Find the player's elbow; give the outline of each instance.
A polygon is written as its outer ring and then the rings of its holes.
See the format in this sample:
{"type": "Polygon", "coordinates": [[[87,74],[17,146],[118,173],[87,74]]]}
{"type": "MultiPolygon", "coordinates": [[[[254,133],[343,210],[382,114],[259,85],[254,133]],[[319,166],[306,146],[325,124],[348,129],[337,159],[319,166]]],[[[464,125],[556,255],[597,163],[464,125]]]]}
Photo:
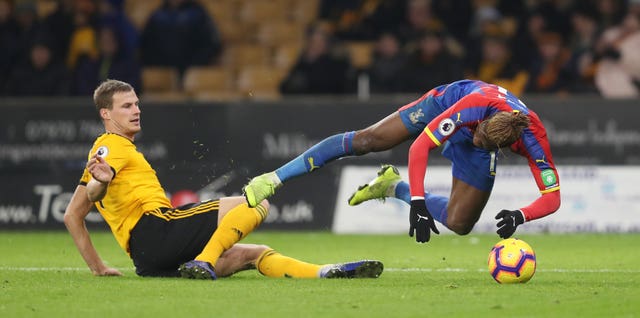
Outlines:
{"type": "Polygon", "coordinates": [[[551,213],[553,213],[560,209],[561,204],[561,200],[560,191],[556,191],[548,194],[551,196],[550,205],[549,203],[551,213]]]}
{"type": "Polygon", "coordinates": [[[71,211],[72,210],[67,209],[64,214],[63,219],[63,221],[65,225],[67,228],[71,228],[78,223],[78,216],[71,211]]]}

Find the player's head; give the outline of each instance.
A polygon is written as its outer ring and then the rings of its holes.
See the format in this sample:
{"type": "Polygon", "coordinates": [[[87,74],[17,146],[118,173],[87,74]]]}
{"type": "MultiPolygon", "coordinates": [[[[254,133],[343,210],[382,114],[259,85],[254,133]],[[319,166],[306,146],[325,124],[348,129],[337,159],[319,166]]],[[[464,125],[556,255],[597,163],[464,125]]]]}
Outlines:
{"type": "Polygon", "coordinates": [[[130,84],[121,81],[113,80],[106,80],[98,86],[94,92],[94,100],[95,106],[108,132],[117,133],[124,136],[132,138],[135,134],[141,130],[139,100],[133,88],[130,84]]]}
{"type": "Polygon", "coordinates": [[[101,83],[95,90],[93,97],[95,106],[98,112],[105,108],[108,109],[112,109],[113,105],[113,98],[114,94],[122,92],[129,92],[134,91],[133,87],[128,83],[116,80],[109,79],[101,83]]]}
{"type": "Polygon", "coordinates": [[[519,112],[508,112],[499,112],[487,119],[481,122],[475,130],[473,143],[477,146],[486,149],[496,149],[509,146],[519,139],[524,129],[529,126],[530,120],[526,114],[519,112]]]}

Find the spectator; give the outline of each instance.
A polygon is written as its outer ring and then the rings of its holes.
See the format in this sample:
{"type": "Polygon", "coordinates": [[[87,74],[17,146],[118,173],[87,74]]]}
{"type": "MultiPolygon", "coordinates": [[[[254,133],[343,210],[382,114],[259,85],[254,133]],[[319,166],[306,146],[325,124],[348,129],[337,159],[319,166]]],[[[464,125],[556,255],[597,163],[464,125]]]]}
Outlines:
{"type": "Polygon", "coordinates": [[[479,64],[482,56],[482,48],[483,40],[486,34],[502,32],[500,24],[502,20],[502,15],[494,6],[478,6],[473,10],[471,26],[469,30],[469,36],[465,45],[466,50],[465,59],[465,64],[467,68],[475,67],[475,65],[479,64]]]}
{"type": "Polygon", "coordinates": [[[406,1],[379,1],[370,14],[364,19],[362,28],[368,31],[369,39],[374,40],[378,39],[380,35],[386,32],[392,32],[396,33],[396,28],[404,19],[404,15],[406,11],[406,1]]]}
{"type": "Polygon", "coordinates": [[[405,15],[405,20],[398,28],[398,33],[401,39],[405,44],[412,41],[418,41],[422,37],[423,33],[429,30],[442,29],[444,24],[435,16],[431,6],[431,0],[408,0],[405,15]]]}
{"type": "MultiPolygon", "coordinates": [[[[137,30],[135,28],[124,12],[124,0],[100,0],[99,6],[100,18],[99,17],[101,27],[107,27],[115,31],[117,38],[121,39],[120,47],[119,48],[120,54],[126,54],[132,56],[134,56],[139,44],[139,38],[137,30]]],[[[126,82],[132,83],[126,80],[122,80],[126,82]]],[[[134,88],[139,89],[134,84],[134,88]]]]}
{"type": "Polygon", "coordinates": [[[613,27],[619,24],[624,19],[625,11],[625,6],[626,0],[595,0],[597,12],[599,12],[599,16],[598,20],[600,23],[600,28],[604,30],[605,29],[613,27]]]}
{"type": "Polygon", "coordinates": [[[406,1],[355,0],[321,0],[319,11],[319,19],[330,23],[334,31],[334,37],[340,40],[359,41],[372,41],[377,39],[382,33],[395,31],[395,28],[403,21],[406,4],[406,1]]]}
{"type": "Polygon", "coordinates": [[[472,1],[462,0],[457,0],[453,1],[435,1],[433,4],[433,9],[437,16],[441,18],[448,32],[460,43],[467,43],[472,19],[472,1]]]}
{"type": "Polygon", "coordinates": [[[565,46],[561,34],[554,32],[545,32],[539,36],[537,41],[539,57],[533,61],[531,69],[529,70],[530,78],[526,90],[533,93],[568,93],[571,84],[573,80],[573,74],[569,64],[571,53],[565,46]]]}
{"type": "Polygon", "coordinates": [[[90,0],[76,0],[73,14],[74,28],[70,41],[69,52],[68,52],[66,64],[71,69],[75,69],[78,60],[86,56],[92,59],[96,59],[98,54],[96,28],[95,30],[97,9],[94,3],[90,0]]]}
{"type": "Polygon", "coordinates": [[[54,6],[53,12],[42,18],[41,28],[45,30],[51,38],[52,50],[55,59],[63,59],[67,57],[69,50],[71,37],[75,29],[74,18],[74,9],[72,4],[70,1],[58,0],[43,0],[47,1],[54,6]]]}
{"type": "Polygon", "coordinates": [[[74,83],[74,92],[78,95],[91,95],[96,87],[101,83],[108,79],[116,79],[128,82],[136,89],[140,88],[141,78],[140,67],[132,54],[121,49],[120,45],[121,41],[116,30],[110,27],[102,27],[99,33],[99,56],[95,59],[88,57],[81,59],[75,72],[74,83]]]}
{"type": "Polygon", "coordinates": [[[3,95],[3,89],[10,74],[12,65],[15,63],[19,53],[18,32],[19,28],[13,14],[13,1],[9,0],[0,0],[0,47],[3,49],[0,49],[0,95],[3,95]]]}
{"type": "Polygon", "coordinates": [[[141,50],[143,63],[148,65],[177,67],[182,72],[191,65],[207,65],[213,63],[221,51],[222,45],[218,32],[212,19],[207,13],[203,7],[193,0],[165,0],[162,6],[152,14],[143,30],[141,38],[141,50]]]}
{"type": "Polygon", "coordinates": [[[571,84],[571,91],[579,93],[590,93],[597,92],[594,81],[594,76],[597,64],[594,61],[594,50],[596,41],[600,32],[598,28],[597,13],[594,8],[587,6],[580,6],[574,9],[571,18],[572,30],[569,40],[569,47],[572,53],[570,64],[575,76],[571,84]]]}
{"type": "Polygon", "coordinates": [[[420,93],[426,87],[435,87],[442,84],[462,79],[463,77],[462,65],[460,60],[451,54],[445,44],[445,35],[439,31],[427,31],[422,36],[417,43],[417,48],[409,57],[407,61],[401,70],[395,89],[400,92],[420,93]]]}
{"type": "Polygon", "coordinates": [[[490,83],[500,85],[517,95],[523,92],[528,79],[528,73],[512,62],[511,51],[510,52],[507,38],[496,31],[498,34],[489,34],[484,37],[482,43],[482,48],[479,62],[467,70],[467,77],[484,81],[490,83]]]}
{"type": "Polygon", "coordinates": [[[595,82],[602,95],[606,97],[617,98],[636,98],[640,96],[640,58],[638,53],[640,50],[640,15],[630,12],[625,18],[621,24],[610,28],[604,31],[596,46],[596,51],[601,57],[596,73],[595,82]]]}
{"type": "Polygon", "coordinates": [[[376,42],[373,53],[373,62],[369,69],[371,88],[371,92],[376,93],[385,93],[394,92],[398,82],[398,77],[402,68],[407,61],[407,57],[402,48],[398,38],[395,34],[387,32],[382,34],[376,42]]]}
{"type": "Polygon", "coordinates": [[[49,44],[44,40],[37,40],[30,51],[29,62],[22,64],[15,68],[8,82],[8,87],[7,91],[10,96],[64,96],[69,94],[69,75],[65,67],[62,63],[52,59],[52,51],[49,44]]]}
{"type": "Polygon", "coordinates": [[[334,31],[334,36],[342,40],[365,40],[361,24],[364,14],[362,6],[367,1],[359,0],[322,0],[320,3],[318,19],[330,23],[334,31]]]}
{"type": "Polygon", "coordinates": [[[33,4],[28,2],[24,2],[16,5],[15,12],[18,26],[17,35],[18,59],[15,63],[24,63],[28,62],[29,52],[36,39],[42,31],[38,23],[35,8],[33,4]]]}
{"type": "Polygon", "coordinates": [[[321,25],[314,25],[309,31],[304,48],[298,60],[280,86],[280,91],[284,94],[341,94],[346,92],[348,87],[348,78],[350,70],[350,63],[348,59],[338,54],[333,44],[331,35],[325,26],[321,25]]]}

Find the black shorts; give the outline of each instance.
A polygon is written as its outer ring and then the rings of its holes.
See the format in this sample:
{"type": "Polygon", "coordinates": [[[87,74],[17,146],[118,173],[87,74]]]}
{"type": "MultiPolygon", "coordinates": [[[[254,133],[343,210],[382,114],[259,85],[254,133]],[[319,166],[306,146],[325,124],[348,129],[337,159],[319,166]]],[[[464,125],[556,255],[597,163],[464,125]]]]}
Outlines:
{"type": "Polygon", "coordinates": [[[218,216],[219,200],[210,200],[197,203],[188,204],[177,208],[163,208],[145,213],[138,222],[131,232],[129,243],[130,255],[136,268],[136,273],[141,276],[157,276],[174,277],[179,276],[177,269],[181,264],[194,259],[204,248],[217,228],[218,222],[218,216]]]}

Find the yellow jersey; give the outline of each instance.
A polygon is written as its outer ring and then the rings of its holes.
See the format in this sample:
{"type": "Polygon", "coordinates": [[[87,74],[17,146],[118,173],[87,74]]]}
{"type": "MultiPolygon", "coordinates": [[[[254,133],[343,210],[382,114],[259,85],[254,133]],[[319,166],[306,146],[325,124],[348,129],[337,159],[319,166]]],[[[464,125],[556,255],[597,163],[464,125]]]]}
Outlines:
{"type": "MultiPolygon", "coordinates": [[[[135,144],[130,140],[117,134],[105,133],[97,138],[88,156],[89,159],[93,154],[98,153],[116,173],[110,183],[103,199],[95,204],[98,210],[110,227],[118,243],[129,254],[128,244],[131,231],[144,213],[164,207],[171,208],[171,204],[153,169],[141,153],[137,151],[135,144]]],[[[92,178],[86,167],[79,184],[87,184],[92,178]]]]}

